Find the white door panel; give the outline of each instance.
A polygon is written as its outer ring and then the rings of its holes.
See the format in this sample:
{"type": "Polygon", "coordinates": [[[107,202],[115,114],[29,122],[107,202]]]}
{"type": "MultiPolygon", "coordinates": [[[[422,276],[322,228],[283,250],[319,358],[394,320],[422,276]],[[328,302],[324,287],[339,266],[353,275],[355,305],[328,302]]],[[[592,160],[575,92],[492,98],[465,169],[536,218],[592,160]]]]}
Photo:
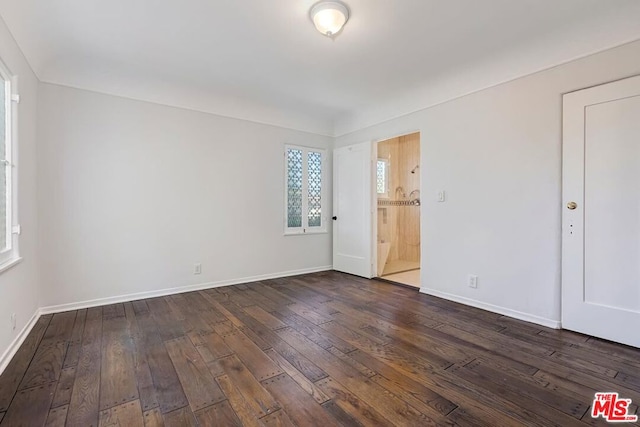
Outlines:
{"type": "Polygon", "coordinates": [[[618,342],[640,347],[640,336],[635,325],[640,325],[640,76],[564,95],[563,144],[563,216],[562,321],[563,327],[618,342]],[[571,210],[566,207],[568,202],[576,202],[577,208],[571,210]]]}
{"type": "Polygon", "coordinates": [[[334,234],[333,243],[333,269],[368,278],[372,277],[372,243],[371,238],[372,222],[371,205],[372,201],[371,160],[372,147],[370,142],[334,149],[334,217],[333,230],[334,234]]]}

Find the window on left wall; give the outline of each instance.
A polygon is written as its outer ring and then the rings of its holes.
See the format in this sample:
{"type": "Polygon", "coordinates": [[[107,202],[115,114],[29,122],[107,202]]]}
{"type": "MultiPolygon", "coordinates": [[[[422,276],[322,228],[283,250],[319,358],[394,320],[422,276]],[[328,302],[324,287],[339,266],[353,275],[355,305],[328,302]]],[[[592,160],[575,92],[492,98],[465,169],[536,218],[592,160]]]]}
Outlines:
{"type": "Polygon", "coordinates": [[[20,228],[14,224],[15,200],[14,187],[15,169],[15,152],[13,122],[14,103],[18,101],[12,91],[12,80],[10,72],[0,60],[0,271],[12,265],[19,260],[17,234],[20,228]]]}
{"type": "Polygon", "coordinates": [[[326,198],[325,194],[326,172],[326,154],[324,150],[299,146],[285,145],[285,234],[298,234],[326,232],[326,198]]]}

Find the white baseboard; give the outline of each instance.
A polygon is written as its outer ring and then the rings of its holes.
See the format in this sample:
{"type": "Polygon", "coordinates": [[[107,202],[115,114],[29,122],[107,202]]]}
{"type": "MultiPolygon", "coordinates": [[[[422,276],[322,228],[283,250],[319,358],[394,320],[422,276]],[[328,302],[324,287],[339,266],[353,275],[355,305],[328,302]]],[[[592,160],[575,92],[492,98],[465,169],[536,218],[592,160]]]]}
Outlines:
{"type": "Polygon", "coordinates": [[[526,313],[495,305],[468,298],[459,296],[436,290],[422,287],[419,292],[426,294],[452,301],[471,306],[477,308],[503,315],[528,322],[555,329],[561,329],[561,322],[557,320],[554,320],[526,313]]]}
{"type": "Polygon", "coordinates": [[[170,295],[201,290],[233,285],[248,283],[259,281],[318,272],[331,270],[333,266],[323,266],[306,269],[301,269],[235,279],[204,283],[144,292],[121,295],[65,304],[41,307],[39,313],[44,314],[56,313],[100,306],[143,299],[170,295]]]}
{"type": "Polygon", "coordinates": [[[37,309],[27,324],[23,328],[20,332],[10,344],[0,358],[0,375],[2,374],[20,347],[21,346],[41,315],[40,311],[41,310],[37,309]]]}

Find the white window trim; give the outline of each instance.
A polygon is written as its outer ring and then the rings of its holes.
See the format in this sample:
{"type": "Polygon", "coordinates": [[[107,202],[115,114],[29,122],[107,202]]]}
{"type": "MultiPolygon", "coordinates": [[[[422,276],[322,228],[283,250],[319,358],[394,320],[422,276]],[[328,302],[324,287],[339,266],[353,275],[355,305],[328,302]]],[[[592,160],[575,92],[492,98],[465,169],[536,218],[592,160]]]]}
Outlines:
{"type": "Polygon", "coordinates": [[[328,201],[327,196],[327,153],[324,149],[294,145],[285,144],[283,153],[284,163],[284,236],[328,233],[327,222],[328,221],[327,208],[328,201]],[[299,150],[302,151],[303,167],[303,176],[302,191],[303,195],[302,218],[302,227],[288,227],[288,160],[287,153],[289,149],[299,150]],[[321,195],[322,205],[321,223],[321,227],[308,227],[308,151],[321,153],[321,162],[322,166],[321,175],[322,184],[321,195]]]}
{"type": "Polygon", "coordinates": [[[0,75],[5,83],[5,92],[8,96],[5,97],[5,109],[6,115],[5,138],[6,156],[4,160],[11,166],[5,170],[7,174],[6,178],[7,192],[6,196],[7,210],[7,242],[9,242],[9,248],[5,251],[0,253],[0,274],[22,261],[19,255],[19,241],[20,227],[17,223],[17,142],[17,105],[19,101],[19,96],[15,91],[17,80],[11,73],[4,63],[0,59],[0,75]]]}

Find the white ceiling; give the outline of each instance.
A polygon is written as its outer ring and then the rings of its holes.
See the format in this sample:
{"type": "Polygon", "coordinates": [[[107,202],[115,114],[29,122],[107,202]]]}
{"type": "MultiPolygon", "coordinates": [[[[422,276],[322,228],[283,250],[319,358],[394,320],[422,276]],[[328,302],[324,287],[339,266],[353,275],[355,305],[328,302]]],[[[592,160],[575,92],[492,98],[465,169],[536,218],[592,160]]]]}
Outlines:
{"type": "Polygon", "coordinates": [[[345,0],[353,13],[342,33],[333,41],[318,34],[308,16],[313,0],[0,0],[0,13],[39,78],[44,81],[331,135],[340,134],[424,107],[439,100],[522,75],[625,42],[640,38],[640,0],[345,0]]]}

